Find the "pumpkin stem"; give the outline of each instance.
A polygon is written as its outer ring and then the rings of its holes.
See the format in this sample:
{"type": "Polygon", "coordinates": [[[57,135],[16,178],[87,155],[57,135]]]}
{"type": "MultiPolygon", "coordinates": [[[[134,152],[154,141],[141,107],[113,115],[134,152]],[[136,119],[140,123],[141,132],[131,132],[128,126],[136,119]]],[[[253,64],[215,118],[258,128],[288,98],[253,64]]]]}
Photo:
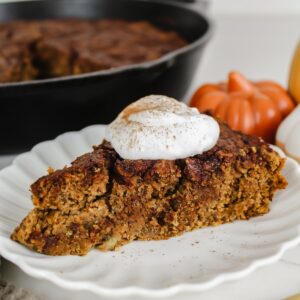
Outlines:
{"type": "Polygon", "coordinates": [[[247,80],[243,75],[236,71],[233,71],[229,73],[228,82],[228,91],[231,92],[245,92],[251,94],[253,93],[254,88],[250,81],[247,80]]]}

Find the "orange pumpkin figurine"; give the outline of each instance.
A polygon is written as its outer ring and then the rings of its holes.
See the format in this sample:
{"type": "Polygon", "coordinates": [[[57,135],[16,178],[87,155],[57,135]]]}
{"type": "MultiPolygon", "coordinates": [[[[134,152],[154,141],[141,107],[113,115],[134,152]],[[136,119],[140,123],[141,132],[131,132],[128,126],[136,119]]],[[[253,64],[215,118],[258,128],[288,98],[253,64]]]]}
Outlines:
{"type": "Polygon", "coordinates": [[[280,123],[294,108],[295,104],[288,94],[285,89],[275,82],[271,81],[250,82],[244,76],[237,72],[229,72],[228,83],[210,84],[205,84],[196,91],[191,100],[190,106],[198,108],[200,112],[204,112],[208,111],[214,116],[220,119],[229,125],[232,129],[240,131],[247,134],[259,136],[268,142],[273,143],[276,131],[280,123]]]}

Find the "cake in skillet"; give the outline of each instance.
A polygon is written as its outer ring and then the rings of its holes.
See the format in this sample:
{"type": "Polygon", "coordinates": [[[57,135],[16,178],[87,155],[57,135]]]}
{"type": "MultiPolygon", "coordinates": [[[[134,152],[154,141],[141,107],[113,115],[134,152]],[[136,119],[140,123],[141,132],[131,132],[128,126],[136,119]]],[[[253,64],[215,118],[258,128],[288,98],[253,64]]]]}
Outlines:
{"type": "Polygon", "coordinates": [[[183,234],[185,232],[208,226],[214,226],[238,220],[244,220],[267,213],[275,191],[284,188],[287,184],[281,173],[285,161],[270,146],[261,139],[233,131],[221,122],[215,121],[214,128],[218,127],[218,131],[207,127],[208,135],[204,132],[205,126],[199,132],[202,141],[199,147],[199,153],[176,159],[189,152],[196,144],[186,142],[169,152],[165,152],[177,141],[172,144],[173,140],[184,138],[191,139],[190,133],[196,128],[189,128],[189,115],[182,128],[182,117],[180,109],[192,110],[183,104],[162,96],[150,96],[131,104],[118,116],[129,125],[122,139],[116,140],[117,129],[122,127],[122,122],[114,127],[110,124],[111,132],[107,136],[110,141],[105,140],[92,151],[77,158],[71,165],[60,170],[49,170],[49,174],[39,179],[31,185],[32,199],[35,207],[15,230],[12,234],[12,239],[38,252],[50,255],[84,255],[93,248],[104,250],[113,250],[133,240],[160,240],[183,234]],[[154,129],[153,120],[162,124],[173,117],[168,110],[166,114],[167,118],[162,120],[156,115],[164,116],[165,112],[164,105],[173,106],[172,114],[179,110],[177,123],[172,124],[172,129],[162,133],[160,138],[161,144],[154,147],[156,131],[165,126],[154,129]],[[142,136],[149,148],[144,149],[137,140],[142,131],[142,136]],[[138,119],[140,113],[146,120],[141,128],[138,119]],[[139,124],[135,133],[129,129],[132,123],[139,124]],[[178,136],[173,135],[171,143],[167,138],[170,132],[178,132],[178,136]],[[128,140],[124,139],[127,133],[131,136],[128,140]],[[178,155],[178,148],[182,154],[178,155]],[[140,156],[148,158],[142,160],[140,156]],[[136,158],[130,157],[132,153],[136,158]]]}
{"type": "Polygon", "coordinates": [[[175,32],[162,29],[146,21],[104,20],[66,19],[56,20],[28,21],[12,21],[0,24],[0,83],[21,81],[79,74],[135,64],[157,59],[170,52],[186,45],[186,41],[175,32]]]}

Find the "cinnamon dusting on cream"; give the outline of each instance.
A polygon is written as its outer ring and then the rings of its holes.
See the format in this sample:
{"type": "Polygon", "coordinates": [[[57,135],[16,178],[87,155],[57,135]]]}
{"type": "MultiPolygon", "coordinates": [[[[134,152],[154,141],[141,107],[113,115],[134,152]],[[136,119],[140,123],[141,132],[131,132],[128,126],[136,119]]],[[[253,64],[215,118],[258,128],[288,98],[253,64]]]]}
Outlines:
{"type": "Polygon", "coordinates": [[[124,109],[112,123],[108,125],[106,132],[106,138],[112,145],[121,157],[125,159],[178,159],[202,153],[212,148],[217,142],[219,135],[219,125],[212,117],[199,113],[197,109],[189,107],[175,99],[159,95],[153,95],[142,98],[131,104],[124,109]]]}

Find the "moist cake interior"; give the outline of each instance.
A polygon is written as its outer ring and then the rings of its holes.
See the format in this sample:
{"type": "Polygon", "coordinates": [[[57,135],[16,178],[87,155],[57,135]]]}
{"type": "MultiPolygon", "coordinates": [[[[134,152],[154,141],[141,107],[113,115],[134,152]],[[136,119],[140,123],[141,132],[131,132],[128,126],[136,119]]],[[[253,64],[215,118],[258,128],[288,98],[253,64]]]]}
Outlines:
{"type": "Polygon", "coordinates": [[[15,230],[12,234],[12,239],[36,251],[51,255],[83,255],[95,247],[101,250],[113,250],[133,240],[155,240],[166,239],[201,227],[214,226],[238,220],[244,220],[267,213],[276,190],[285,188],[287,182],[280,173],[285,161],[261,139],[248,136],[230,129],[220,122],[221,133],[217,144],[210,150],[200,155],[176,160],[125,160],[120,157],[107,141],[95,147],[92,152],[77,158],[71,165],[60,170],[50,170],[48,175],[40,178],[31,186],[32,198],[35,207],[15,230]]]}

